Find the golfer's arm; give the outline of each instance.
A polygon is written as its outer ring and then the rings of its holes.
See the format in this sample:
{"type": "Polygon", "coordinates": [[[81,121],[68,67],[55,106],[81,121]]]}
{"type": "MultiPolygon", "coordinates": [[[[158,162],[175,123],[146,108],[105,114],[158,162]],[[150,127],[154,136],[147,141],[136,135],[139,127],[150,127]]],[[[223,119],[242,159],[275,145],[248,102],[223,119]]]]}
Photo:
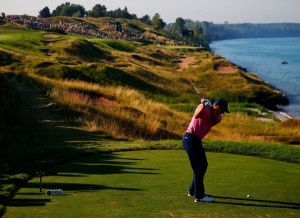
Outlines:
{"type": "Polygon", "coordinates": [[[199,116],[201,112],[205,106],[202,102],[198,108],[197,106],[197,109],[195,111],[193,116],[196,118],[199,118],[199,116]]]}

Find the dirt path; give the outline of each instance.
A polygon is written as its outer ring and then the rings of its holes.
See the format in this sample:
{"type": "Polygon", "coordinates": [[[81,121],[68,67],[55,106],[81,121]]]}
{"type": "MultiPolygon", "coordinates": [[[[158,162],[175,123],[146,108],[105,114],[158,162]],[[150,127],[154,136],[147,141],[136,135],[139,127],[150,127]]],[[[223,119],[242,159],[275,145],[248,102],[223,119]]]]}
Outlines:
{"type": "Polygon", "coordinates": [[[61,36],[54,34],[45,34],[44,37],[49,38],[58,38],[61,36]]]}
{"type": "MultiPolygon", "coordinates": [[[[195,62],[195,57],[193,56],[187,56],[189,57],[185,57],[181,59],[180,58],[181,62],[180,64],[182,68],[188,68],[190,64],[193,64],[191,63],[195,62]]],[[[236,68],[229,66],[230,67],[222,66],[218,66],[214,69],[219,73],[225,73],[223,74],[230,73],[234,73],[236,72],[236,68]]]]}
{"type": "Polygon", "coordinates": [[[222,66],[218,66],[215,68],[215,72],[216,71],[220,73],[226,73],[224,74],[229,73],[235,73],[236,71],[237,70],[233,67],[229,66],[230,67],[222,66]]]}
{"type": "Polygon", "coordinates": [[[190,57],[185,57],[179,60],[181,60],[180,66],[181,65],[182,68],[188,68],[190,64],[194,62],[195,61],[195,57],[193,56],[188,56],[190,57]]]}

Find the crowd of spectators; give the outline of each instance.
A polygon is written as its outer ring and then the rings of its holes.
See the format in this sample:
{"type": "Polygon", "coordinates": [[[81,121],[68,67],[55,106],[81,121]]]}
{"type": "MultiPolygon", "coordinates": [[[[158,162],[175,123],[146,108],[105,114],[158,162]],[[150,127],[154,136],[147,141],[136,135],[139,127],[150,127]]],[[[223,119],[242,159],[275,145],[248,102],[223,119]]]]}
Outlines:
{"type": "Polygon", "coordinates": [[[83,35],[88,35],[97,37],[102,38],[125,39],[146,39],[142,33],[138,33],[132,30],[128,29],[129,30],[123,29],[120,32],[114,29],[115,23],[109,22],[105,25],[113,27],[106,32],[101,31],[94,25],[90,24],[86,22],[81,22],[71,23],[59,21],[59,23],[50,23],[47,19],[36,18],[28,16],[11,15],[7,15],[4,19],[6,22],[10,22],[27,25],[34,28],[39,29],[47,28],[48,29],[58,29],[63,31],[67,33],[71,33],[83,35]]]}
{"type": "Polygon", "coordinates": [[[2,12],[2,20],[28,26],[35,29],[57,29],[62,31],[66,33],[70,33],[83,35],[96,37],[101,38],[119,39],[132,40],[150,40],[157,43],[159,45],[163,43],[171,45],[175,45],[173,40],[167,40],[154,34],[146,32],[143,33],[135,31],[129,28],[128,29],[120,28],[120,22],[114,22],[110,21],[103,25],[102,31],[95,25],[84,21],[71,23],[69,22],[57,21],[56,23],[52,23],[48,20],[43,18],[38,18],[25,15],[21,16],[17,15],[6,15],[2,12]]]}
{"type": "Polygon", "coordinates": [[[10,22],[21,24],[23,24],[31,26],[37,28],[50,28],[51,24],[45,19],[35,18],[26,16],[10,15],[6,15],[4,18],[5,21],[10,22]]]}

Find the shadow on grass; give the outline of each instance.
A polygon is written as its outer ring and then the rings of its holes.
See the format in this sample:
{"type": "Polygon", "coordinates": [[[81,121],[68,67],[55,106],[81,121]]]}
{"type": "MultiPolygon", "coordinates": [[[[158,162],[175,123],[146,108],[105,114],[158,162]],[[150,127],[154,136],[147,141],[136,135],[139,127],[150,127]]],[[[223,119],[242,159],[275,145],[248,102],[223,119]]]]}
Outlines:
{"type": "Polygon", "coordinates": [[[20,103],[20,108],[16,116],[17,121],[11,131],[8,141],[5,145],[1,145],[1,155],[0,166],[3,166],[3,173],[9,174],[26,173],[34,175],[36,171],[43,170],[55,165],[74,160],[80,157],[87,156],[99,151],[99,148],[106,143],[107,140],[116,141],[113,137],[100,132],[90,132],[84,129],[80,123],[69,121],[81,115],[66,111],[61,109],[51,102],[53,101],[43,93],[22,83],[12,79],[11,82],[15,87],[21,98],[20,103]]]}
{"type": "MultiPolygon", "coordinates": [[[[102,185],[88,184],[84,184],[64,182],[66,179],[62,177],[70,177],[73,182],[75,178],[85,177],[89,177],[90,175],[125,174],[147,174],[154,175],[158,173],[152,171],[158,170],[153,168],[144,168],[134,167],[134,165],[138,165],[140,160],[141,162],[145,159],[135,158],[125,158],[119,157],[118,153],[111,153],[107,154],[99,154],[79,159],[76,161],[70,163],[57,166],[49,172],[55,172],[52,174],[45,174],[47,175],[57,177],[56,182],[47,182],[47,176],[42,177],[42,185],[43,189],[55,189],[59,188],[65,190],[73,191],[76,190],[80,191],[87,190],[91,191],[92,190],[111,189],[122,190],[139,191],[140,189],[133,188],[115,187],[110,187],[102,185]],[[57,182],[61,180],[63,182],[57,182]]],[[[39,189],[40,185],[40,182],[31,182],[26,184],[26,188],[35,188],[39,189]]]]}
{"type": "Polygon", "coordinates": [[[140,164],[137,162],[145,160],[143,159],[136,159],[128,158],[130,159],[120,157],[118,153],[103,153],[83,158],[78,160],[61,166],[57,166],[55,169],[59,171],[58,176],[65,176],[70,177],[75,176],[73,177],[84,176],[94,174],[158,174],[152,171],[158,170],[154,168],[146,168],[134,167],[134,166],[140,164]]]}
{"type": "MultiPolygon", "coordinates": [[[[90,192],[96,190],[110,189],[122,191],[141,191],[141,189],[131,188],[110,187],[108,186],[89,184],[85,184],[65,183],[48,183],[44,185],[49,189],[55,189],[59,187],[66,191],[73,191],[73,193],[84,192],[90,192]]],[[[23,198],[13,198],[6,206],[15,207],[19,207],[40,206],[46,206],[46,202],[47,203],[51,202],[51,199],[39,198],[41,199],[23,198]]],[[[25,196],[26,195],[30,196],[35,195],[41,195],[45,193],[21,193],[17,195],[21,195],[25,196]]],[[[31,186],[33,185],[28,185],[31,186]]]]}
{"type": "MultiPolygon", "coordinates": [[[[0,146],[1,153],[0,164],[1,173],[6,176],[0,181],[0,185],[7,185],[9,178],[17,174],[29,174],[31,177],[36,176],[36,172],[45,171],[52,167],[84,157],[93,155],[98,152],[109,141],[117,141],[117,139],[99,132],[90,132],[84,129],[81,124],[75,121],[70,122],[81,115],[63,110],[55,105],[49,97],[43,93],[31,87],[37,85],[32,80],[30,86],[18,81],[23,78],[11,78],[11,82],[20,96],[19,110],[15,117],[17,121],[11,130],[6,143],[0,146]]],[[[115,156],[109,153],[106,153],[92,163],[73,163],[69,169],[61,172],[71,177],[81,176],[81,174],[88,173],[94,174],[121,173],[126,171],[126,166],[132,165],[135,160],[131,160],[114,163],[115,156]]],[[[37,199],[25,199],[6,197],[0,192],[0,218],[3,212],[2,204],[8,206],[13,205],[28,206],[32,205],[43,206],[47,202],[32,194],[32,198],[37,197],[37,199]]],[[[61,188],[68,190],[85,190],[111,188],[111,187],[76,184],[63,184],[61,188]]],[[[134,189],[118,187],[113,189],[132,190],[136,190],[134,189]]],[[[39,194],[39,184],[32,184],[37,187],[37,191],[39,194]]],[[[13,197],[14,191],[9,194],[13,197]]],[[[55,186],[55,184],[48,187],[50,188],[55,186]]]]}
{"type": "Polygon", "coordinates": [[[51,199],[33,199],[27,198],[29,199],[15,199],[11,200],[7,206],[16,207],[20,207],[37,206],[45,206],[47,202],[48,203],[51,202],[51,199]]]}
{"type": "Polygon", "coordinates": [[[92,133],[78,129],[68,122],[52,121],[48,121],[31,128],[24,130],[15,137],[13,143],[11,143],[7,149],[3,151],[3,159],[0,161],[4,164],[9,165],[11,171],[18,172],[34,173],[39,170],[43,170],[51,166],[71,161],[81,157],[91,155],[99,150],[96,148],[102,146],[105,140],[112,140],[108,136],[92,133]],[[31,130],[31,134],[27,132],[31,130]]]}
{"type": "Polygon", "coordinates": [[[98,184],[80,183],[76,183],[76,178],[85,177],[95,174],[99,175],[114,174],[158,174],[152,171],[157,170],[153,168],[139,168],[134,166],[145,160],[141,158],[126,158],[120,157],[118,153],[105,153],[101,154],[98,154],[82,158],[70,163],[59,165],[48,171],[45,176],[42,177],[42,192],[40,192],[40,181],[30,182],[24,185],[25,190],[26,188],[34,191],[17,193],[21,196],[27,196],[30,198],[13,198],[6,206],[18,207],[35,206],[46,206],[44,200],[40,201],[38,195],[45,195],[45,191],[49,189],[61,189],[68,192],[63,194],[66,195],[76,193],[90,192],[111,189],[109,190],[128,191],[142,191],[143,189],[132,187],[116,187],[98,184]],[[47,176],[52,177],[57,177],[54,182],[47,181],[47,176]],[[67,182],[65,177],[67,177],[67,182]],[[32,199],[29,197],[32,196],[32,199]]]}
{"type": "MultiPolygon", "coordinates": [[[[68,183],[64,183],[56,182],[58,183],[53,182],[49,183],[43,183],[43,191],[42,193],[44,194],[46,190],[51,189],[61,189],[65,191],[84,192],[89,191],[111,189],[111,190],[130,191],[141,191],[142,189],[133,188],[121,187],[114,187],[103,185],[88,184],[68,183]]],[[[37,188],[37,193],[39,190],[39,184],[37,183],[30,183],[25,187],[30,188],[37,188]]],[[[23,195],[30,195],[33,193],[23,193],[23,195]]]]}
{"type": "Polygon", "coordinates": [[[221,196],[214,196],[215,200],[214,203],[223,204],[233,205],[242,206],[264,207],[277,208],[297,209],[298,211],[300,208],[300,203],[289,202],[277,201],[268,200],[244,198],[229,197],[221,196]],[[231,201],[233,200],[236,200],[236,202],[231,201]],[[223,199],[224,201],[223,201],[218,199],[223,199]],[[225,201],[227,200],[229,200],[230,201],[225,201]]]}

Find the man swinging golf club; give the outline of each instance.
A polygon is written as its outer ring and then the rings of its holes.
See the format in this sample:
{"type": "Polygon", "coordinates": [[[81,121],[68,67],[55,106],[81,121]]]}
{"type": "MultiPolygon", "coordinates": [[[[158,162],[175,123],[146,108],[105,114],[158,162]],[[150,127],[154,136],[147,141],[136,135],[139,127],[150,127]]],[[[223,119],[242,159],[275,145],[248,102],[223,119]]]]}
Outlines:
{"type": "Polygon", "coordinates": [[[212,105],[209,100],[202,97],[201,102],[197,107],[192,118],[190,123],[184,135],[182,140],[182,144],[188,156],[193,172],[193,179],[189,189],[188,196],[195,196],[195,202],[213,202],[214,199],[212,197],[206,196],[205,192],[204,183],[204,177],[208,164],[206,156],[205,151],[202,145],[202,140],[205,136],[211,129],[215,125],[221,122],[222,117],[221,116],[224,112],[229,113],[228,109],[228,105],[226,101],[222,99],[217,99],[213,105],[212,105]]]}

